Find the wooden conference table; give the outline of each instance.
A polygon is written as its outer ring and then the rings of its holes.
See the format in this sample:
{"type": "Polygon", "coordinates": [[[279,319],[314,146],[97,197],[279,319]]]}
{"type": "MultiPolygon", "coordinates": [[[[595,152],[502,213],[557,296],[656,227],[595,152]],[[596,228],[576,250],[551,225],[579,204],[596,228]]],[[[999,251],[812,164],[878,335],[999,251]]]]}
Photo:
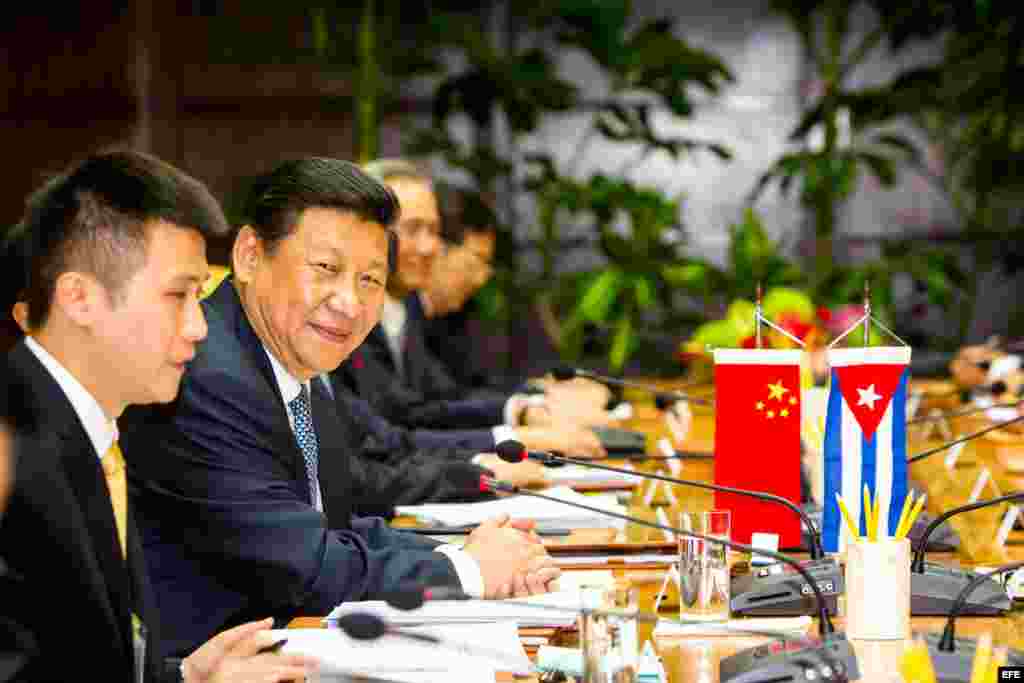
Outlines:
{"type": "MultiPolygon", "coordinates": [[[[653,641],[671,682],[717,682],[719,659],[765,641],[762,637],[732,635],[654,636],[653,641]]],[[[575,553],[602,555],[661,552],[675,548],[658,530],[628,523],[624,529],[579,529],[563,537],[546,537],[544,542],[555,559],[575,553]]],[[[954,467],[947,468],[946,478],[952,481],[972,481],[978,469],[987,467],[994,471],[991,478],[1003,492],[1024,488],[1024,467],[1007,466],[1018,454],[1024,464],[1024,436],[970,442],[954,467]]],[[[714,415],[697,406],[686,442],[674,444],[679,450],[702,455],[683,459],[679,478],[713,482],[714,415]]],[[[661,563],[629,563],[613,560],[596,564],[563,564],[563,572],[610,570],[617,580],[628,582],[638,590],[641,610],[651,610],[668,566],[661,563]]],[[[713,492],[692,488],[675,487],[676,507],[662,491],[646,505],[643,488],[634,490],[628,513],[655,522],[658,507],[664,507],[671,521],[678,509],[704,510],[713,508],[713,492]]],[[[1016,609],[1001,617],[964,617],[957,620],[957,635],[976,636],[986,632],[992,634],[995,644],[1024,649],[1024,610],[1016,609]]],[[[864,681],[901,681],[898,670],[904,642],[853,642],[864,681]]],[[[657,441],[669,435],[661,415],[640,396],[632,396],[635,417],[622,426],[646,433],[648,455],[658,455],[657,441]]],[[[549,629],[520,630],[529,653],[533,654],[538,641],[558,645],[574,645],[576,633],[549,629]]],[[[1024,559],[1024,532],[1013,532],[1002,552],[991,565],[1024,559]]],[[[929,554],[929,560],[966,567],[987,563],[984,556],[961,553],[929,554]]],[[[967,547],[982,545],[971,534],[992,535],[991,523],[974,523],[970,517],[957,530],[967,547]]],[[[939,435],[931,434],[920,440],[918,430],[908,432],[908,453],[913,454],[942,442],[939,435]]],[[[941,631],[946,620],[939,617],[912,617],[912,628],[915,632],[941,631]]],[[[912,477],[935,480],[934,469],[941,456],[912,465],[912,477]]],[[[966,433],[984,423],[975,416],[949,421],[955,433],[966,433]]],[[[666,471],[665,464],[653,459],[632,465],[642,471],[666,471]]],[[[320,627],[321,617],[302,617],[292,622],[293,627],[320,627]]],[[[678,606],[672,595],[660,607],[665,616],[678,616],[678,606]]],[[[959,504],[949,497],[946,508],[929,496],[928,509],[934,514],[959,504]]],[[[652,637],[650,625],[640,624],[641,643],[652,637]]],[[[944,385],[928,382],[926,392],[939,394],[944,385]]],[[[398,518],[394,526],[416,525],[415,520],[398,518]]],[[[745,566],[747,558],[734,554],[729,561],[745,566]]],[[[842,630],[843,618],[834,619],[837,629],[842,630]]],[[[808,633],[817,633],[816,619],[808,633]]],[[[940,402],[939,409],[952,407],[946,402],[940,402]]]]}

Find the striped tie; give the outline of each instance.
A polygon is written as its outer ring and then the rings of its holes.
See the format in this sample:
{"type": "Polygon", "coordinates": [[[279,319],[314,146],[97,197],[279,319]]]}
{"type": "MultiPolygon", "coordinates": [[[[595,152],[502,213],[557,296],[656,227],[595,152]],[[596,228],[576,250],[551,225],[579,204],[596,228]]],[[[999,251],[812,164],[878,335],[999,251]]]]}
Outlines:
{"type": "Polygon", "coordinates": [[[127,497],[125,463],[118,441],[114,441],[101,461],[111,499],[122,554],[126,557],[127,511],[127,497]]]}

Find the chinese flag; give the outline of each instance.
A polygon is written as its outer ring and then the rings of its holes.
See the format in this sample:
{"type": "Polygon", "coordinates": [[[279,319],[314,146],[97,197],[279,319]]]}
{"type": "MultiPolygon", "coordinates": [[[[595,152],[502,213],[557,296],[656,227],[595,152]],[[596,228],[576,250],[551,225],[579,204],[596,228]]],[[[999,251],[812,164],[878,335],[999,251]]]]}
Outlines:
{"type": "MultiPolygon", "coordinates": [[[[758,350],[724,349],[715,351],[715,484],[775,494],[800,505],[801,429],[801,402],[800,365],[803,352],[798,350],[758,350]]],[[[800,517],[784,506],[744,496],[715,492],[716,508],[731,510],[732,540],[749,545],[752,532],[778,533],[781,548],[790,548],[802,545],[800,517]]]]}

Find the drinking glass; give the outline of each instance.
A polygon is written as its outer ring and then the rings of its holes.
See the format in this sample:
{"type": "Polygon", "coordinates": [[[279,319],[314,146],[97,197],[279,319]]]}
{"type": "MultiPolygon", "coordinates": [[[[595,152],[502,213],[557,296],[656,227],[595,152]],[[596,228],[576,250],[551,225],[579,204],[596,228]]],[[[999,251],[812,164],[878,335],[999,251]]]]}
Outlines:
{"type": "MultiPolygon", "coordinates": [[[[684,534],[678,534],[680,619],[724,620],[729,618],[730,598],[730,574],[727,560],[729,551],[726,546],[709,542],[684,534]]],[[[727,509],[695,512],[680,512],[679,529],[686,531],[692,531],[709,537],[729,540],[731,525],[731,513],[727,509]]]]}

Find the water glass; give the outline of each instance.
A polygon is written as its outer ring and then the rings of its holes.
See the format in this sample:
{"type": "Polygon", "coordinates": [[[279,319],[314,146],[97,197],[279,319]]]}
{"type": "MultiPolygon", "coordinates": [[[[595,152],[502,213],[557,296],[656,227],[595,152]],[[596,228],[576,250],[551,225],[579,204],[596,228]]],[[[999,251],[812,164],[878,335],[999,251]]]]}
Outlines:
{"type": "MultiPolygon", "coordinates": [[[[679,556],[679,598],[681,619],[723,620],[729,618],[730,598],[730,574],[727,560],[729,551],[726,546],[709,542],[680,533],[677,537],[679,556]]],[[[727,510],[680,512],[679,529],[729,541],[731,527],[731,513],[727,510]]]]}

